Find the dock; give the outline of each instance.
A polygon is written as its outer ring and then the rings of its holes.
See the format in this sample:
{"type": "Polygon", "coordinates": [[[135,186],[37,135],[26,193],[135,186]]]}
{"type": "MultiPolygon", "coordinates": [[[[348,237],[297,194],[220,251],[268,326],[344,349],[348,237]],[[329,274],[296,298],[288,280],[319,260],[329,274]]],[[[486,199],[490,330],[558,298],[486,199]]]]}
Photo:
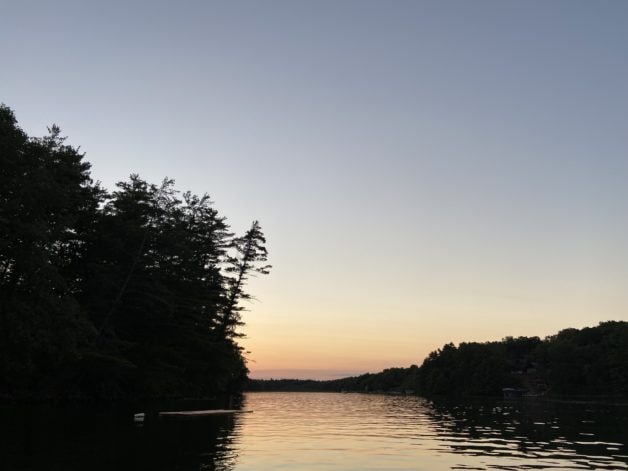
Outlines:
{"type": "Polygon", "coordinates": [[[248,410],[242,410],[220,409],[212,409],[210,410],[181,411],[176,411],[160,412],[159,415],[161,417],[197,417],[215,415],[237,414],[246,413],[250,413],[254,411],[248,410]]]}

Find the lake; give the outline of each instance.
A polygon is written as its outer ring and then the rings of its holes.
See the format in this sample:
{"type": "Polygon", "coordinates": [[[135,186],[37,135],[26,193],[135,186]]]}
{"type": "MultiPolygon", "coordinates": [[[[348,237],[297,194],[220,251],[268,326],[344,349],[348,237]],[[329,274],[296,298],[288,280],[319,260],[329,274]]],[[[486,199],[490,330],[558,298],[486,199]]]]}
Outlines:
{"type": "Polygon", "coordinates": [[[0,446],[2,470],[179,470],[235,471],[298,470],[558,470],[573,469],[628,470],[628,407],[624,405],[525,398],[509,400],[431,400],[410,396],[321,393],[248,393],[242,408],[255,412],[230,416],[217,416],[200,419],[165,419],[139,426],[133,424],[131,411],[110,410],[62,409],[46,407],[5,407],[0,409],[3,430],[8,433],[0,446]]]}

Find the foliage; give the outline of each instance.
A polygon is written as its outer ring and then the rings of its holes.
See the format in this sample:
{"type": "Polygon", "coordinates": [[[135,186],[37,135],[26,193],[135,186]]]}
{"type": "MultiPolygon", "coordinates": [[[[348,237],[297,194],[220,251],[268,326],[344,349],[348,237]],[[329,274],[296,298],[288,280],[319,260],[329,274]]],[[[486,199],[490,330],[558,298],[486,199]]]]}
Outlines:
{"type": "Polygon", "coordinates": [[[418,378],[417,389],[423,395],[499,395],[504,387],[522,388],[529,393],[538,394],[546,393],[558,395],[628,395],[628,322],[604,322],[595,327],[579,329],[566,329],[543,340],[536,337],[505,338],[500,342],[478,343],[462,343],[457,347],[450,343],[429,355],[422,364],[418,378]]]}
{"type": "Polygon", "coordinates": [[[244,236],[236,237],[207,197],[175,191],[173,180],[164,180],[160,185],[150,184],[134,174],[109,194],[90,179],[90,166],[76,148],[65,145],[58,128],[53,126],[47,138],[29,138],[18,126],[12,111],[0,106],[0,318],[0,393],[6,397],[85,397],[112,398],[221,395],[240,390],[248,372],[237,340],[243,302],[251,297],[245,290],[246,279],[253,273],[268,273],[264,235],[256,220],[244,236]]]}
{"type": "Polygon", "coordinates": [[[566,329],[553,336],[547,338],[534,354],[539,366],[539,373],[552,387],[552,391],[558,394],[583,394],[628,395],[628,322],[609,321],[601,323],[595,327],[580,329],[566,329]]]}

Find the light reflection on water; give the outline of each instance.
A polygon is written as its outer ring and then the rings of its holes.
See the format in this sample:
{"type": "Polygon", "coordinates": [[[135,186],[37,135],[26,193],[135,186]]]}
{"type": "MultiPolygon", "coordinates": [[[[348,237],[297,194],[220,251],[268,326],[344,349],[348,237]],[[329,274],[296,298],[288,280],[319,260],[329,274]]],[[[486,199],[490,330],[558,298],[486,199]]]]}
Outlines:
{"type": "Polygon", "coordinates": [[[628,429],[627,408],[622,406],[560,403],[529,399],[510,401],[428,401],[423,398],[354,394],[296,393],[255,393],[247,395],[245,407],[256,412],[238,417],[234,425],[230,452],[235,458],[235,467],[221,469],[248,470],[284,469],[384,470],[499,469],[508,470],[531,469],[628,469],[628,449],[625,442],[628,429]]]}
{"type": "Polygon", "coordinates": [[[0,423],[7,438],[0,441],[0,467],[3,471],[60,470],[182,471],[357,470],[565,470],[628,470],[628,406],[553,402],[539,399],[499,400],[428,400],[416,397],[322,393],[249,393],[243,407],[255,412],[230,416],[214,416],[201,419],[163,419],[138,428],[133,425],[131,411],[95,411],[90,409],[26,408],[0,408],[0,423]]]}

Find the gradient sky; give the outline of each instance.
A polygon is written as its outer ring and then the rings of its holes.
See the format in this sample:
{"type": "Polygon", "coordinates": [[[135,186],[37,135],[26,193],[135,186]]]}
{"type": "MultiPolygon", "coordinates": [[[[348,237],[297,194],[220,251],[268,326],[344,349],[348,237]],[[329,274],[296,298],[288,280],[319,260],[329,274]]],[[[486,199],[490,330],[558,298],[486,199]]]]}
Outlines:
{"type": "Polygon", "coordinates": [[[566,327],[582,327],[610,319],[628,320],[628,1],[257,1],[245,2],[0,1],[0,100],[14,109],[21,125],[29,134],[44,135],[46,125],[56,122],[93,165],[93,176],[109,188],[133,171],[154,182],[172,176],[181,190],[210,193],[218,209],[239,233],[258,218],[267,235],[273,274],[253,281],[249,289],[260,300],[250,305],[245,333],[253,377],[330,377],[420,363],[426,354],[447,342],[496,340],[508,335],[548,335],[566,327]]]}

